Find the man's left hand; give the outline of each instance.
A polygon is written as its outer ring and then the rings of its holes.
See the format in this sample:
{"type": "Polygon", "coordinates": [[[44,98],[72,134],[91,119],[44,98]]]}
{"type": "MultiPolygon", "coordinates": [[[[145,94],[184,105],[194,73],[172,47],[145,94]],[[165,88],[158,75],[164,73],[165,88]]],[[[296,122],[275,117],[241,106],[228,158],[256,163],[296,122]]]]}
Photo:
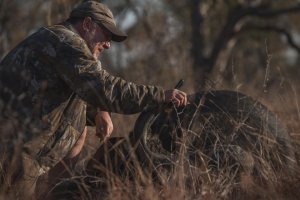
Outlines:
{"type": "Polygon", "coordinates": [[[95,117],[96,130],[96,134],[102,141],[102,138],[105,142],[111,135],[113,130],[113,124],[109,113],[105,111],[97,111],[97,113],[95,117]]]}

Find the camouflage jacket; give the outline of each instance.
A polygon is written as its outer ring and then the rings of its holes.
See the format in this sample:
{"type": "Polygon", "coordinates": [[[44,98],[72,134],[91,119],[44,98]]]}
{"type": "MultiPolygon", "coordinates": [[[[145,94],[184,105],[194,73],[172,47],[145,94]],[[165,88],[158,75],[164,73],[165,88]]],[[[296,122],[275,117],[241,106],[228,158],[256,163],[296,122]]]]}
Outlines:
{"type": "Polygon", "coordinates": [[[112,76],[103,69],[100,62],[94,58],[86,43],[73,28],[71,25],[66,22],[61,24],[48,27],[43,27],[23,41],[6,56],[0,64],[0,106],[2,118],[17,118],[21,123],[26,132],[25,139],[30,154],[36,156],[38,160],[46,165],[53,165],[58,159],[41,161],[47,157],[60,158],[66,155],[70,149],[74,144],[82,132],[86,123],[86,111],[87,103],[107,111],[127,114],[139,112],[145,107],[162,103],[164,100],[163,88],[152,86],[138,85],[124,80],[118,77],[112,76]],[[39,147],[33,149],[34,144],[39,147]]]}

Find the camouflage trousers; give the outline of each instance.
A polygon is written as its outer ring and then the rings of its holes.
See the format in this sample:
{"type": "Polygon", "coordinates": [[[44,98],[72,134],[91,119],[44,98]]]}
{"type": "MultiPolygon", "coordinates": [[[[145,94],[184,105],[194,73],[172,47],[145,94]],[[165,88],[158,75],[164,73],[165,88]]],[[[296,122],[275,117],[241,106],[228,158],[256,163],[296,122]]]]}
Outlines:
{"type": "MultiPolygon", "coordinates": [[[[49,171],[54,166],[62,160],[69,152],[76,143],[81,134],[70,125],[66,125],[61,132],[60,137],[53,136],[50,132],[44,131],[37,137],[28,142],[24,143],[22,139],[24,132],[20,129],[16,120],[0,120],[0,134],[1,132],[0,145],[0,199],[4,194],[4,199],[33,199],[38,178],[49,171]]],[[[59,129],[55,134],[59,133],[59,129]]]]}
{"type": "Polygon", "coordinates": [[[35,183],[38,177],[42,173],[38,163],[29,155],[23,151],[23,144],[21,136],[22,136],[22,132],[16,120],[9,119],[11,120],[1,120],[0,123],[1,138],[0,153],[0,192],[2,197],[3,195],[5,199],[29,199],[29,195],[33,194],[34,192],[35,183]]]}

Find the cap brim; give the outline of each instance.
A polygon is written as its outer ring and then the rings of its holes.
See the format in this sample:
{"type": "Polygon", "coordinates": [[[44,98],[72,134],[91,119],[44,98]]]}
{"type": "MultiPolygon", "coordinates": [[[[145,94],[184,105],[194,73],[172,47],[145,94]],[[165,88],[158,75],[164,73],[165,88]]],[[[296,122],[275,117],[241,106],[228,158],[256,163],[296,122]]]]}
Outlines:
{"type": "Polygon", "coordinates": [[[117,28],[114,24],[106,23],[102,23],[105,28],[109,30],[112,34],[112,41],[120,42],[124,41],[127,37],[127,34],[117,28]]]}

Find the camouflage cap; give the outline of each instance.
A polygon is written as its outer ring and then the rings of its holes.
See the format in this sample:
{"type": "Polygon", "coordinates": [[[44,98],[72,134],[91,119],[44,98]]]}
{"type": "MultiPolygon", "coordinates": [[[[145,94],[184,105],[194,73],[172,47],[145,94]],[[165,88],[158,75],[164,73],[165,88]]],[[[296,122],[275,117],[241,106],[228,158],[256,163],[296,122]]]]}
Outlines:
{"type": "Polygon", "coordinates": [[[71,11],[70,18],[80,18],[88,16],[90,17],[98,23],[102,24],[104,27],[112,33],[112,40],[117,42],[121,42],[127,38],[127,34],[123,32],[116,27],[116,24],[112,13],[109,8],[105,5],[101,3],[99,3],[95,1],[85,1],[71,11]]]}

